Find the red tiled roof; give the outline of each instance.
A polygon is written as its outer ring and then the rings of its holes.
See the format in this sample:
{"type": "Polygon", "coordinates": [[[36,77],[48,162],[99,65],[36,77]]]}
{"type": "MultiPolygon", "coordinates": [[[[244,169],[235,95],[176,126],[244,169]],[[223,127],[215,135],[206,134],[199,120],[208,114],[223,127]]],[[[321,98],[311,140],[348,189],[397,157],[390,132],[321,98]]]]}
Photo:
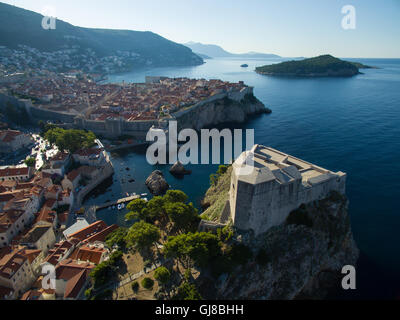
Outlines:
{"type": "Polygon", "coordinates": [[[24,167],[20,168],[12,168],[0,169],[0,175],[1,177],[18,176],[24,175],[25,176],[29,175],[31,171],[31,168],[27,167],[24,167]]]}
{"type": "Polygon", "coordinates": [[[56,278],[58,279],[62,279],[67,281],[74,277],[75,276],[83,270],[87,270],[91,271],[95,266],[93,264],[87,263],[78,263],[69,259],[68,259],[61,262],[60,263],[56,268],[56,278]]]}
{"type": "Polygon", "coordinates": [[[59,152],[51,158],[50,161],[65,161],[69,156],[69,154],[65,152],[59,152]]]}
{"type": "Polygon", "coordinates": [[[97,241],[104,242],[107,236],[117,229],[118,229],[118,226],[114,224],[97,233],[90,237],[85,240],[86,243],[92,243],[97,241]]]}
{"type": "Polygon", "coordinates": [[[0,261],[0,275],[4,278],[11,279],[14,274],[21,268],[23,264],[27,259],[27,258],[22,255],[18,252],[14,251],[9,254],[5,255],[0,261]]]}
{"type": "Polygon", "coordinates": [[[87,239],[107,228],[107,226],[105,222],[101,220],[100,220],[68,236],[68,238],[72,239],[73,238],[77,239],[80,241],[86,240],[87,239]]]}
{"type": "Polygon", "coordinates": [[[102,255],[106,252],[106,250],[102,248],[90,247],[86,246],[82,246],[82,247],[75,249],[75,251],[71,254],[70,258],[74,260],[77,260],[90,262],[95,264],[99,264],[101,260],[102,255]]]}
{"type": "Polygon", "coordinates": [[[73,242],[67,241],[63,241],[63,242],[55,244],[54,248],[49,251],[49,255],[45,258],[45,262],[47,262],[55,266],[60,262],[59,260],[60,258],[65,256],[66,252],[74,246],[73,242]]]}
{"type": "Polygon", "coordinates": [[[27,258],[28,258],[29,262],[30,263],[31,263],[39,256],[42,251],[43,250],[34,250],[24,249],[20,251],[21,254],[27,258]]]}
{"type": "Polygon", "coordinates": [[[74,153],[76,155],[82,156],[99,155],[103,150],[104,149],[96,148],[89,148],[87,149],[82,149],[74,153]]]}
{"type": "Polygon", "coordinates": [[[64,298],[75,299],[77,298],[82,289],[86,282],[87,281],[88,271],[84,269],[82,269],[82,270],[68,281],[66,285],[64,296],[64,298]]]}

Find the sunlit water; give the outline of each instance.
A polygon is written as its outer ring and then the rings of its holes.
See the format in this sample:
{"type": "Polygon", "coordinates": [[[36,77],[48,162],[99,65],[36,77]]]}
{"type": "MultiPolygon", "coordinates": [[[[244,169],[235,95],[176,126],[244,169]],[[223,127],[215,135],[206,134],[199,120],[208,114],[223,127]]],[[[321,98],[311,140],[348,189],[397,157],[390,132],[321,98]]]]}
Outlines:
{"type": "MultiPolygon", "coordinates": [[[[276,60],[264,61],[256,60],[214,59],[199,67],[152,69],[110,76],[109,82],[143,82],[146,75],[159,75],[172,77],[213,78],[236,82],[242,79],[247,84],[255,87],[255,95],[266,105],[273,110],[272,114],[258,117],[237,128],[255,128],[255,142],[270,146],[334,171],[340,170],[348,173],[347,194],[350,200],[350,210],[353,233],[356,241],[363,254],[359,264],[359,290],[343,297],[400,297],[400,211],[399,207],[400,191],[400,59],[358,59],[354,60],[380,68],[362,70],[365,74],[350,78],[301,79],[268,77],[259,75],[254,72],[255,67],[276,62],[276,60]],[[245,69],[239,66],[246,62],[250,67],[245,69]]],[[[208,165],[191,167],[193,174],[181,180],[171,177],[166,166],[155,168],[147,164],[144,150],[113,155],[116,172],[113,185],[103,189],[108,191],[88,200],[87,205],[116,199],[128,192],[142,193],[147,191],[144,181],[153,170],[160,169],[173,188],[185,190],[197,207],[209,185],[209,174],[216,172],[216,166],[208,165]],[[126,182],[132,178],[136,179],[135,183],[126,182]]],[[[124,224],[123,212],[104,210],[97,215],[109,223],[124,224]]]]}

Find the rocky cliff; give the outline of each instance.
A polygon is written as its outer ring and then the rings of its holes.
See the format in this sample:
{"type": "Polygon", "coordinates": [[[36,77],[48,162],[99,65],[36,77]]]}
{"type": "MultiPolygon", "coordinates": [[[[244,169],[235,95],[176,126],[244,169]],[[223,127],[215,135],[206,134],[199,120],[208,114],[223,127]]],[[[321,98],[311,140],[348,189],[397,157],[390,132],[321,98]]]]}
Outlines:
{"type": "MultiPolygon", "coordinates": [[[[355,265],[358,259],[359,251],[353,239],[348,211],[348,202],[347,198],[337,193],[331,193],[329,198],[306,205],[291,213],[285,224],[271,229],[265,233],[255,237],[251,232],[243,232],[236,229],[235,241],[245,245],[252,250],[253,256],[247,263],[239,266],[232,273],[220,276],[213,289],[208,291],[212,298],[225,299],[309,299],[323,299],[332,288],[339,288],[341,281],[341,271],[344,265],[355,265]]],[[[209,206],[205,213],[211,219],[216,221],[220,211],[219,198],[226,199],[227,187],[227,177],[221,177],[219,183],[221,187],[218,197],[209,192],[204,201],[209,206]]],[[[204,277],[199,285],[209,287],[209,283],[204,277]]],[[[230,171],[226,174],[229,178],[230,171]]]]}
{"type": "Polygon", "coordinates": [[[266,106],[252,94],[248,94],[241,100],[236,100],[226,97],[219,99],[212,100],[194,107],[183,113],[177,116],[180,128],[192,128],[196,130],[225,123],[242,123],[246,121],[249,116],[265,113],[271,113],[271,110],[265,107],[266,106]]]}

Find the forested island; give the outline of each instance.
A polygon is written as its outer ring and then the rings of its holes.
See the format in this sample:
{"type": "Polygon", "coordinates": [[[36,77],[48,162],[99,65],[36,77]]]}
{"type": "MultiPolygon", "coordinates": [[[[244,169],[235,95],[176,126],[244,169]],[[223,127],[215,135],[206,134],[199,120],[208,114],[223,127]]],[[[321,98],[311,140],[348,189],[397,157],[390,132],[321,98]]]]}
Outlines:
{"type": "Polygon", "coordinates": [[[317,57],[296,61],[288,61],[277,64],[268,65],[256,68],[256,72],[263,75],[283,76],[306,77],[349,77],[360,74],[359,69],[373,68],[357,62],[350,62],[339,59],[329,55],[322,55],[317,57]]]}

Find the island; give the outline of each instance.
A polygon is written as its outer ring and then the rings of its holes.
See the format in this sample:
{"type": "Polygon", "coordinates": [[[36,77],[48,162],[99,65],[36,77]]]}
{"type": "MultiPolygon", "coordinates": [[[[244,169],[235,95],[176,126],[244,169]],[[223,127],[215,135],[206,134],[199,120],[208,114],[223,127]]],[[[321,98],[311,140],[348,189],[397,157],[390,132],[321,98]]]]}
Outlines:
{"type": "Polygon", "coordinates": [[[374,68],[357,62],[349,62],[336,58],[331,55],[322,55],[320,56],[297,61],[288,61],[277,64],[267,65],[256,68],[256,72],[263,75],[278,76],[305,77],[351,77],[362,73],[360,73],[359,69],[374,68]]]}

